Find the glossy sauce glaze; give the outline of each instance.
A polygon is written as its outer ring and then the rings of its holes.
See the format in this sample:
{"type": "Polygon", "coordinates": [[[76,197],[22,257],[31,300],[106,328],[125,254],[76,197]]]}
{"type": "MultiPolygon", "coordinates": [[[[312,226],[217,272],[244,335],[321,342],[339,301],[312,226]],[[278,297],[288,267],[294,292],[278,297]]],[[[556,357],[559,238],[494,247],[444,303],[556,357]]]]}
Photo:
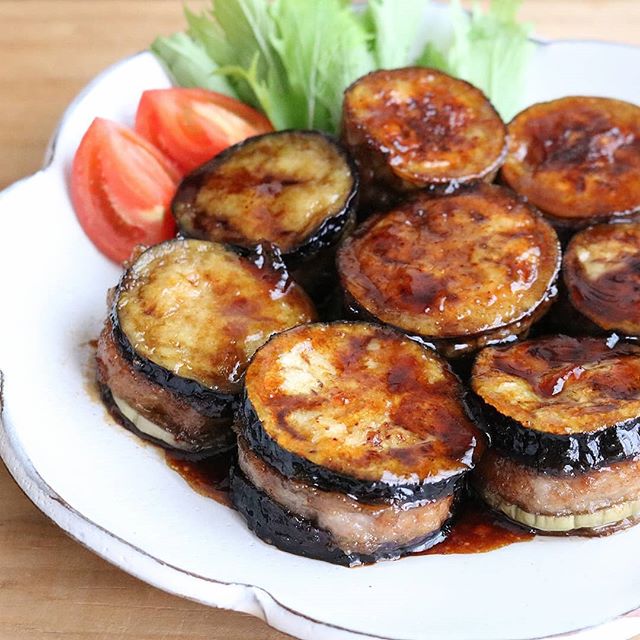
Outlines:
{"type": "Polygon", "coordinates": [[[175,376],[194,381],[206,389],[234,393],[238,391],[242,374],[251,355],[272,334],[315,318],[315,309],[304,291],[290,279],[283,263],[266,245],[259,245],[249,257],[241,257],[225,246],[198,240],[175,239],[155,246],[144,252],[124,274],[117,288],[111,318],[121,351],[131,360],[141,359],[159,383],[164,384],[165,378],[175,376]]]}
{"type": "Polygon", "coordinates": [[[462,387],[445,362],[435,354],[400,333],[378,325],[356,322],[303,325],[275,336],[257,352],[246,373],[245,390],[247,400],[242,422],[242,432],[250,442],[263,442],[260,433],[265,432],[278,448],[277,457],[298,456],[295,467],[311,462],[315,481],[327,470],[327,482],[336,488],[328,476],[337,474],[360,482],[389,484],[394,487],[433,484],[435,479],[444,481],[472,469],[484,439],[465,413],[462,387]]]}
{"type": "Polygon", "coordinates": [[[560,249],[555,232],[540,216],[508,190],[497,186],[481,185],[449,197],[434,199],[422,196],[385,214],[371,218],[346,240],[338,254],[338,269],[344,291],[356,306],[380,320],[426,339],[460,339],[464,342],[475,336],[502,329],[544,311],[555,293],[554,284],[560,265],[560,249]]]}
{"type": "Polygon", "coordinates": [[[489,101],[480,90],[463,81],[429,68],[406,68],[375,71],[357,80],[345,93],[343,120],[343,137],[354,153],[366,176],[367,170],[373,171],[375,179],[386,181],[404,190],[419,187],[453,187],[454,182],[458,184],[481,179],[495,171],[501,163],[506,151],[505,126],[489,101]]]}
{"type": "Polygon", "coordinates": [[[628,336],[640,336],[640,223],[598,225],[584,230],[575,235],[568,246],[563,262],[563,274],[570,301],[574,308],[602,329],[618,331],[628,336]]]}
{"type": "Polygon", "coordinates": [[[532,106],[518,114],[509,125],[509,154],[502,170],[502,176],[509,186],[528,199],[531,203],[556,219],[572,225],[634,213],[640,211],[640,182],[637,177],[640,170],[640,107],[619,100],[587,97],[567,97],[532,106]]]}
{"type": "Polygon", "coordinates": [[[335,142],[319,132],[301,131],[281,131],[256,137],[231,147],[189,175],[181,184],[172,205],[178,225],[184,235],[249,248],[262,241],[272,242],[286,255],[308,243],[324,223],[335,218],[334,241],[340,234],[347,219],[336,220],[350,206],[355,194],[356,182],[350,161],[335,142]]]}
{"type": "Polygon", "coordinates": [[[581,433],[592,433],[640,417],[640,346],[604,338],[558,336],[526,341],[506,348],[489,348],[480,353],[474,365],[472,377],[472,388],[482,400],[500,413],[535,431],[563,436],[581,433]]]}

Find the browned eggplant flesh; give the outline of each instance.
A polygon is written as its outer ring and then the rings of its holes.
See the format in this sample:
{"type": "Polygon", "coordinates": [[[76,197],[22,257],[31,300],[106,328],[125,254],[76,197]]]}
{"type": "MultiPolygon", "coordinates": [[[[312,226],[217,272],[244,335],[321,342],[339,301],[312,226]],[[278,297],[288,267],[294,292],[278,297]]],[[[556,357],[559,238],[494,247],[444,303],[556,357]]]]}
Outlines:
{"type": "Polygon", "coordinates": [[[344,99],[342,137],[356,159],[365,191],[384,189],[401,193],[423,188],[437,192],[454,190],[460,185],[492,178],[506,157],[506,127],[486,96],[478,89],[465,82],[430,68],[405,68],[375,71],[359,79],[346,90],[344,99]]]}
{"type": "Polygon", "coordinates": [[[632,480],[640,460],[640,346],[604,338],[554,336],[525,342],[505,348],[488,348],[479,355],[474,366],[471,383],[479,399],[478,417],[491,436],[492,451],[477,468],[475,486],[488,503],[518,522],[548,532],[596,533],[633,521],[640,513],[640,482],[632,480]]]}
{"type": "Polygon", "coordinates": [[[640,212],[640,107],[623,101],[605,98],[573,96],[534,105],[519,113],[508,126],[509,138],[509,153],[502,170],[502,178],[506,183],[540,209],[558,226],[577,229],[599,221],[632,216],[640,212]]]}
{"type": "MultiPolygon", "coordinates": [[[[331,543],[350,558],[349,562],[396,556],[444,536],[442,529],[451,516],[454,497],[485,441],[468,415],[461,384],[437,354],[391,329],[365,323],[338,322],[329,324],[309,324],[278,334],[257,351],[247,370],[244,401],[239,416],[240,451],[239,456],[240,485],[245,480],[272,501],[316,529],[328,532],[331,543]]],[[[241,486],[233,499],[252,527],[277,545],[278,530],[266,535],[266,520],[242,506],[246,489],[241,486]]],[[[309,538],[297,552],[309,555],[309,538]]],[[[245,499],[256,500],[255,490],[245,499]]]]}
{"type": "Polygon", "coordinates": [[[246,249],[265,241],[279,248],[288,266],[295,266],[314,257],[322,250],[335,244],[354,221],[358,181],[355,167],[345,150],[334,140],[320,132],[291,130],[256,136],[229,148],[187,176],[180,185],[172,205],[173,213],[181,233],[185,236],[226,243],[246,249]]]}
{"type": "Polygon", "coordinates": [[[570,302],[575,309],[604,331],[614,331],[625,336],[640,337],[640,223],[598,225],[579,232],[572,238],[563,259],[563,275],[570,302]]]}
{"type": "Polygon", "coordinates": [[[483,184],[440,198],[418,197],[406,204],[367,220],[343,244],[338,253],[338,269],[348,309],[355,315],[392,325],[435,346],[446,357],[459,357],[486,345],[509,341],[526,334],[531,324],[543,315],[556,295],[555,284],[560,264],[560,249],[556,234],[550,225],[511,192],[501,187],[483,184]]]}
{"type": "Polygon", "coordinates": [[[99,382],[111,408],[124,425],[168,447],[195,453],[212,452],[233,441],[229,429],[246,364],[256,349],[274,333],[316,318],[313,306],[304,292],[289,279],[283,265],[260,248],[253,261],[242,257],[222,245],[196,240],[173,240],[150,248],[140,255],[126,271],[112,295],[111,311],[99,340],[97,357],[99,382]]]}

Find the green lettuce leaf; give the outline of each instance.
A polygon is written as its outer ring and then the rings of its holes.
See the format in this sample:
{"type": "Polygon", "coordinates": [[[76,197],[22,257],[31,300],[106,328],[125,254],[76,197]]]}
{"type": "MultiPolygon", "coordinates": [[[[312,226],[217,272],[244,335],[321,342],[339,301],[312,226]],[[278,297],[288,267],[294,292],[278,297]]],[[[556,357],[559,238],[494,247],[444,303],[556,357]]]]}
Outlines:
{"type": "Polygon", "coordinates": [[[363,13],[363,22],[370,32],[376,68],[390,69],[408,66],[415,62],[415,50],[417,43],[421,41],[425,15],[425,0],[420,0],[369,0],[368,4],[363,13]]]}
{"type": "Polygon", "coordinates": [[[211,10],[200,15],[185,9],[188,33],[157,39],[151,49],[166,66],[176,83],[185,86],[203,86],[232,95],[263,111],[277,128],[314,128],[334,132],[339,130],[343,91],[356,79],[377,68],[394,68],[416,64],[436,67],[476,84],[487,93],[503,116],[510,117],[520,105],[528,60],[534,45],[528,39],[528,27],[518,23],[516,16],[519,0],[493,0],[485,14],[476,5],[471,15],[464,12],[456,0],[451,8],[452,35],[445,45],[436,45],[431,37],[426,48],[422,44],[430,26],[424,24],[426,0],[370,0],[363,11],[345,0],[213,0],[211,10]]]}
{"type": "Polygon", "coordinates": [[[180,32],[164,38],[157,38],[151,45],[151,50],[162,62],[174,83],[186,87],[200,87],[237,97],[234,90],[226,78],[216,73],[217,66],[209,56],[201,43],[193,39],[185,33],[180,32]]]}
{"type": "Polygon", "coordinates": [[[524,93],[527,67],[535,46],[529,38],[530,27],[517,21],[516,15],[521,0],[492,0],[486,13],[482,12],[479,4],[475,4],[471,14],[466,13],[456,0],[452,4],[452,37],[448,46],[441,50],[429,45],[418,60],[418,64],[435,67],[468,81],[480,88],[487,94],[503,117],[508,120],[523,106],[521,101],[524,93]]]}
{"type": "Polygon", "coordinates": [[[342,0],[324,0],[317,2],[294,0],[276,0],[271,7],[271,14],[277,31],[272,43],[279,55],[287,78],[289,98],[295,106],[295,115],[291,122],[293,127],[314,128],[335,131],[339,125],[343,92],[348,85],[373,67],[373,57],[369,50],[368,35],[360,23],[355,19],[351,7],[342,0]]]}

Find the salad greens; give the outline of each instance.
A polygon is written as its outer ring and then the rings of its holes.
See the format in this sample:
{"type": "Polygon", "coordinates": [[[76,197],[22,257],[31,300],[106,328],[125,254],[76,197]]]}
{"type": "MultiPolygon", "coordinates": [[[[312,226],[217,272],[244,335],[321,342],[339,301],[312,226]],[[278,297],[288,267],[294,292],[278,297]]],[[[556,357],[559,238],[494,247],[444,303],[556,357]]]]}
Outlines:
{"type": "Polygon", "coordinates": [[[492,0],[486,13],[476,5],[470,15],[455,0],[452,4],[450,34],[425,23],[427,0],[370,0],[362,10],[345,0],[212,0],[211,10],[199,15],[185,8],[188,32],[156,39],[150,48],[164,64],[177,84],[190,87],[200,86],[233,96],[263,111],[276,128],[313,128],[335,133],[339,128],[343,92],[354,80],[375,69],[420,65],[434,67],[469,81],[484,90],[504,117],[510,118],[519,107],[528,60],[534,46],[528,39],[529,27],[518,22],[515,15],[521,0],[492,0]]]}

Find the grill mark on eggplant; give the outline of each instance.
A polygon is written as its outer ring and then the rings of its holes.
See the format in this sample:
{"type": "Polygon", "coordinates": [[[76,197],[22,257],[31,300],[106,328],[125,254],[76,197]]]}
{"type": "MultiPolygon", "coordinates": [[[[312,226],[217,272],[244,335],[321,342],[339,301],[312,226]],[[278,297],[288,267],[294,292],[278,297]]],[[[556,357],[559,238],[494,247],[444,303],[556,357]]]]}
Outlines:
{"type": "MultiPolygon", "coordinates": [[[[357,168],[349,153],[331,136],[317,131],[305,130],[286,130],[250,138],[227,149],[187,176],[181,184],[172,204],[172,211],[181,233],[188,237],[225,242],[241,253],[250,249],[259,241],[266,241],[278,246],[288,267],[293,270],[299,269],[319,254],[334,247],[354,223],[359,183],[357,168]],[[277,231],[268,229],[265,237],[260,239],[243,238],[241,230],[235,229],[230,221],[216,216],[213,221],[208,218],[216,215],[197,206],[196,201],[199,192],[206,186],[210,176],[237,154],[270,141],[293,136],[304,138],[308,144],[320,140],[329,146],[344,165],[350,176],[351,185],[344,194],[333,212],[291,246],[287,238],[293,238],[301,232],[288,232],[279,239],[277,231]]],[[[286,178],[266,174],[255,187],[264,195],[269,194],[277,196],[283,187],[306,183],[300,179],[286,178]]],[[[252,174],[244,181],[234,178],[234,182],[225,183],[225,187],[232,191],[234,184],[242,184],[242,188],[256,181],[256,176],[252,174]]]]}
{"type": "MultiPolygon", "coordinates": [[[[426,382],[427,364],[413,360],[409,374],[399,371],[400,364],[410,364],[398,354],[398,362],[390,364],[384,381],[373,382],[376,374],[358,374],[360,364],[351,358],[365,358],[365,346],[375,338],[382,353],[398,344],[397,351],[410,351],[412,358],[424,358],[428,353],[393,330],[360,323],[339,322],[332,325],[308,325],[309,335],[317,331],[317,340],[331,340],[335,336],[336,352],[333,363],[340,368],[333,375],[346,375],[353,378],[353,384],[362,389],[384,387],[391,396],[401,394],[408,401],[400,406],[389,405],[386,410],[390,411],[388,427],[413,438],[423,437],[423,443],[417,441],[403,453],[401,444],[380,450],[369,438],[384,437],[386,431],[372,423],[365,443],[347,445],[350,468],[381,468],[380,473],[402,468],[402,477],[385,479],[358,478],[356,473],[346,473],[333,465],[329,468],[281,445],[267,431],[251,399],[251,380],[247,383],[238,415],[240,422],[237,426],[252,448],[269,464],[286,477],[299,479],[319,488],[345,493],[367,502],[400,502],[417,499],[434,499],[451,494],[466,471],[473,466],[474,448],[482,446],[482,435],[471,426],[464,401],[464,393],[458,381],[446,364],[429,355],[429,367],[436,367],[443,379],[426,382]],[[422,436],[412,433],[413,428],[424,422],[424,415],[412,415],[419,409],[408,400],[426,393],[440,399],[445,406],[429,406],[429,427],[421,426],[422,436]],[[429,469],[428,473],[423,468],[426,463],[429,469]],[[415,475],[418,470],[426,476],[415,475]]],[[[274,386],[267,401],[273,414],[274,425],[279,433],[286,433],[291,443],[298,442],[300,450],[322,448],[311,457],[322,457],[328,441],[307,447],[307,437],[288,425],[288,417],[298,410],[320,410],[329,391],[325,388],[314,394],[289,395],[274,386]]],[[[301,327],[272,338],[262,349],[269,349],[275,339],[287,344],[280,353],[291,353],[294,348],[287,341],[300,345],[306,340],[301,327]]],[[[261,372],[262,392],[276,384],[274,372],[261,372]]],[[[365,410],[361,408],[344,409],[347,422],[354,411],[365,410]]],[[[349,394],[345,385],[340,392],[346,399],[349,394]]],[[[364,436],[365,426],[354,425],[364,436]]],[[[255,367],[258,351],[250,366],[255,367]]]]}
{"type": "Polygon", "coordinates": [[[509,154],[502,170],[502,178],[513,188],[542,210],[555,225],[576,229],[598,221],[630,216],[640,212],[640,189],[637,177],[640,166],[640,107],[614,99],[574,96],[534,105],[519,113],[508,126],[509,136],[509,154]]]}
{"type": "Polygon", "coordinates": [[[345,566],[374,563],[380,560],[394,559],[418,550],[423,551],[437,544],[445,539],[451,527],[451,520],[447,521],[440,529],[408,544],[399,547],[390,543],[379,548],[375,554],[346,553],[337,546],[329,532],[316,526],[310,521],[284,508],[251,483],[237,466],[233,466],[230,475],[231,498],[235,507],[244,518],[250,528],[260,539],[286,552],[345,566]]]}

